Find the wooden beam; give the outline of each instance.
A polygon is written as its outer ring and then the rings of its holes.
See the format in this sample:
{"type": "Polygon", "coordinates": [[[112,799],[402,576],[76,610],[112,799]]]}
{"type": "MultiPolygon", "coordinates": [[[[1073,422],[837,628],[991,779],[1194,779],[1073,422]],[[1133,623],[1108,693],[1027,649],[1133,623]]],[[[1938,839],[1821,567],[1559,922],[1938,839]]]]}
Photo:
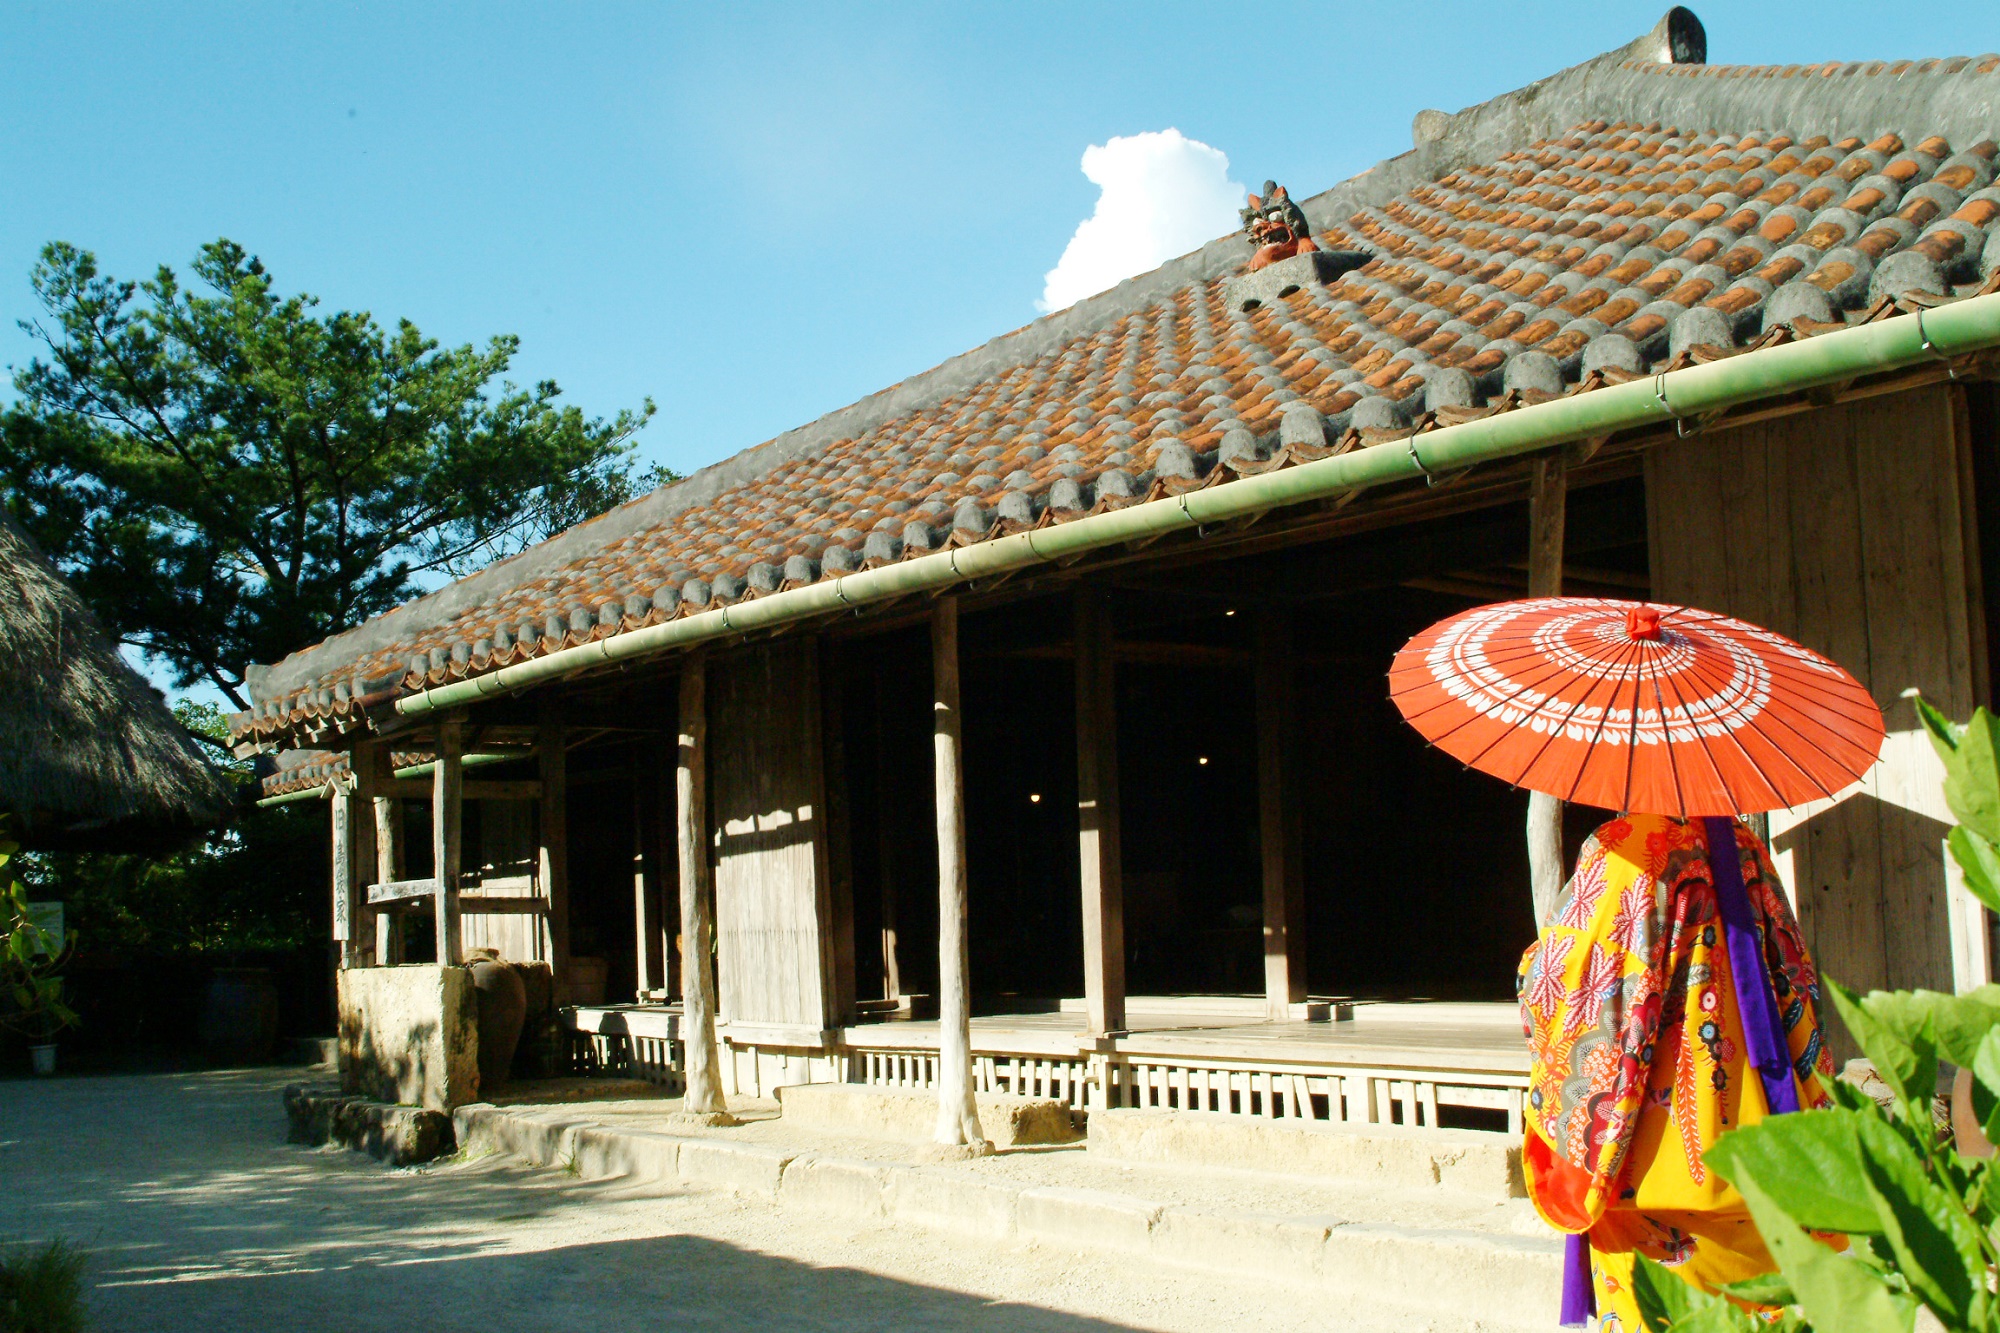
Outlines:
{"type": "Polygon", "coordinates": [[[890,671],[875,671],[875,743],[874,752],[876,816],[881,923],[882,977],[883,999],[897,1002],[901,995],[897,917],[898,897],[897,883],[899,836],[898,822],[892,815],[895,805],[890,793],[895,774],[888,756],[889,731],[887,722],[893,702],[890,671]]]}
{"type": "Polygon", "coordinates": [[[811,659],[814,664],[814,701],[807,740],[812,750],[812,804],[826,814],[824,833],[819,840],[816,897],[820,906],[820,935],[828,1027],[845,1027],[854,1020],[854,855],[848,807],[848,740],[846,736],[846,668],[839,643],[824,634],[813,634],[811,659]]]}
{"type": "Polygon", "coordinates": [[[509,914],[546,915],[548,902],[540,896],[495,896],[461,895],[459,902],[462,915],[486,915],[509,914]]]}
{"type": "Polygon", "coordinates": [[[434,898],[436,961],[443,965],[458,965],[462,960],[458,896],[462,854],[462,784],[463,719],[457,715],[448,715],[437,723],[436,766],[433,776],[432,817],[433,864],[437,888],[434,898]]]}
{"type": "Polygon", "coordinates": [[[1255,690],[1258,761],[1259,822],[1263,899],[1263,951],[1267,1013],[1274,1022],[1291,1018],[1291,1006],[1307,1000],[1303,879],[1289,750],[1296,725],[1291,623],[1285,608],[1263,607],[1255,615],[1255,690]]]}
{"type": "Polygon", "coordinates": [[[968,903],[964,813],[963,728],[958,647],[958,603],[955,595],[936,598],[931,622],[934,750],[939,898],[939,1059],[937,1079],[939,1106],[935,1137],[939,1144],[990,1150],[976,1108],[970,1047],[968,903]]]}
{"type": "MultiPolygon", "coordinates": [[[[529,801],[540,799],[542,787],[538,779],[472,779],[461,779],[461,799],[529,801]]],[[[432,778],[427,777],[393,779],[390,785],[398,797],[409,799],[432,799],[434,794],[432,778]]]]}
{"type": "Polygon", "coordinates": [[[682,659],[679,684],[676,795],[680,904],[683,945],[683,1044],[686,1087],[683,1110],[700,1115],[726,1114],[715,1032],[715,998],[707,778],[706,654],[698,648],[682,659]]]}
{"type": "Polygon", "coordinates": [[[640,997],[665,984],[665,956],[662,947],[661,853],[659,820],[661,775],[656,765],[641,763],[636,768],[632,785],[634,842],[632,853],[632,876],[635,941],[635,992],[640,997]]]}
{"type": "MultiPolygon", "coordinates": [[[[376,858],[372,879],[376,884],[401,881],[405,874],[404,810],[401,798],[393,794],[387,775],[390,761],[388,748],[385,744],[374,747],[373,764],[376,772],[375,795],[372,799],[376,858]]],[[[375,915],[376,945],[377,966],[399,966],[404,960],[405,921],[402,912],[377,911],[375,915]]]]}
{"type": "Polygon", "coordinates": [[[1116,663],[1108,594],[1102,587],[1086,585],[1077,589],[1075,602],[1076,700],[1080,858],[1085,990],[1089,1034],[1100,1037],[1125,1030],[1125,960],[1118,781],[1115,676],[1116,663]]]}
{"type": "MultiPolygon", "coordinates": [[[[1530,535],[1528,569],[1528,594],[1532,598],[1561,596],[1566,525],[1567,457],[1563,450],[1554,450],[1534,456],[1530,461],[1530,535]]],[[[1562,829],[1562,802],[1549,794],[1530,792],[1526,827],[1533,908],[1538,930],[1549,923],[1564,880],[1562,829]]]]}
{"type": "Polygon", "coordinates": [[[370,903],[385,903],[433,896],[437,893],[438,881],[435,877],[376,883],[368,886],[367,897],[370,903]]]}
{"type": "Polygon", "coordinates": [[[549,905],[539,943],[550,965],[555,992],[560,1001],[566,1002],[569,979],[569,922],[568,905],[566,722],[557,702],[544,700],[539,709],[535,749],[541,793],[537,809],[538,881],[549,905]]]}
{"type": "MultiPolygon", "coordinates": [[[[379,787],[381,743],[364,739],[358,742],[350,753],[350,768],[354,778],[353,803],[350,812],[350,874],[355,885],[366,886],[378,878],[377,826],[375,816],[375,797],[379,787]]],[[[351,928],[356,965],[379,965],[377,914],[367,902],[365,891],[355,894],[356,911],[351,928]]]]}

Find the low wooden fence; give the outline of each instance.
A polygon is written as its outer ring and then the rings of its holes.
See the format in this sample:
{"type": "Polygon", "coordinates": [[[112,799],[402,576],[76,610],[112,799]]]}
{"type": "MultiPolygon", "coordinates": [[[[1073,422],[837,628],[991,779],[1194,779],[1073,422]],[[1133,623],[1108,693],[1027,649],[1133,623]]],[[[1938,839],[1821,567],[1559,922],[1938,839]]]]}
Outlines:
{"type": "MultiPolygon", "coordinates": [[[[976,1033],[973,1069],[976,1091],[1058,1100],[1076,1109],[1111,1108],[1198,1112],[1279,1121],[1306,1121],[1362,1128],[1388,1124],[1415,1131],[1473,1131],[1517,1138],[1521,1134],[1526,1075],[1507,1071],[1319,1060],[1192,1056],[1159,1049],[1082,1053],[1054,1051],[1038,1034],[1025,1034],[1021,1044],[1045,1049],[1010,1051],[993,1047],[997,1033],[976,1033]]],[[[678,1086],[681,1076],[678,1014],[662,1010],[578,1010],[574,1019],[577,1073],[614,1074],[678,1086]]],[[[860,1030],[847,1030],[851,1040],[787,1062],[787,1067],[814,1071],[806,1077],[893,1088],[928,1089],[936,1086],[938,1054],[928,1041],[897,1041],[893,1024],[860,1030]]],[[[750,1071],[768,1068],[777,1052],[748,1047],[722,1053],[726,1064],[741,1057],[750,1071]]],[[[761,1076],[755,1084],[738,1088],[745,1095],[769,1095],[761,1076]]],[[[801,1081],[797,1074],[776,1081],[801,1081]]]]}

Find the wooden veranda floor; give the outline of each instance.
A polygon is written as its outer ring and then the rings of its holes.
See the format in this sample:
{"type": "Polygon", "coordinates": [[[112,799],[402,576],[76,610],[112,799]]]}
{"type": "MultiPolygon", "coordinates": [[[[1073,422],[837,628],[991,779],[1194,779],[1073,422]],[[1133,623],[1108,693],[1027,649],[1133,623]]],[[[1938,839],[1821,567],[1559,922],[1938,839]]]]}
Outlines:
{"type": "MultiPolygon", "coordinates": [[[[1276,1021],[1200,998],[1136,997],[1129,1004],[1127,1032],[1114,1038],[1092,1039],[1085,1034],[1085,1015],[1066,1006],[1064,1011],[977,1016],[971,1021],[974,1053],[1068,1057],[1096,1053],[1238,1061],[1381,1066],[1526,1075],[1529,1059],[1514,1005],[1501,1003],[1355,1003],[1350,1017],[1333,1021],[1276,1021]]],[[[937,1023],[903,1020],[862,1024],[841,1029],[841,1041],[852,1049],[936,1049],[937,1023]]]]}

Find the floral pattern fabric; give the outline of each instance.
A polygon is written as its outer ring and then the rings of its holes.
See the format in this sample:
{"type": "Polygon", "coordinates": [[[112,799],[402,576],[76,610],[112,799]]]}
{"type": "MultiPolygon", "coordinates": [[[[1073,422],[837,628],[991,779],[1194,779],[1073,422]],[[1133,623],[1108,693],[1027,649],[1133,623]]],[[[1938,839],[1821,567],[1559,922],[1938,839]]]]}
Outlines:
{"type": "MultiPolygon", "coordinates": [[[[1522,958],[1518,993],[1533,1064],[1525,1114],[1524,1170],[1536,1208],[1556,1229],[1590,1235],[1602,1329],[1637,1328],[1628,1285],[1633,1252],[1646,1254],[1706,1288],[1769,1269],[1770,1263],[1735,1189],[1706,1169],[1701,1156],[1724,1131],[1768,1115],[1764,1090],[1748,1058],[1702,825],[1666,816],[1630,815],[1602,825],[1585,845],[1551,924],[1522,958]]],[[[1817,1016],[1820,983],[1763,844],[1739,821],[1735,849],[1803,1109],[1830,1104],[1822,1083],[1833,1074],[1817,1016]]]]}

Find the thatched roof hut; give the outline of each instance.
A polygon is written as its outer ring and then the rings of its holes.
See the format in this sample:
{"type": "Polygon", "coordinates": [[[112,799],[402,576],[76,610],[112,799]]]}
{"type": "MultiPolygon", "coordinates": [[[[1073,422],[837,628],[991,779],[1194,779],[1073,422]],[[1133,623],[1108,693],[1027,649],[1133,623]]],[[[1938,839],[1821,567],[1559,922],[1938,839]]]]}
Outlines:
{"type": "Polygon", "coordinates": [[[29,848],[135,851],[163,848],[226,819],[236,802],[230,782],[206,761],[159,695],[123,658],[90,612],[23,530],[0,514],[0,812],[13,813],[29,848]]]}

